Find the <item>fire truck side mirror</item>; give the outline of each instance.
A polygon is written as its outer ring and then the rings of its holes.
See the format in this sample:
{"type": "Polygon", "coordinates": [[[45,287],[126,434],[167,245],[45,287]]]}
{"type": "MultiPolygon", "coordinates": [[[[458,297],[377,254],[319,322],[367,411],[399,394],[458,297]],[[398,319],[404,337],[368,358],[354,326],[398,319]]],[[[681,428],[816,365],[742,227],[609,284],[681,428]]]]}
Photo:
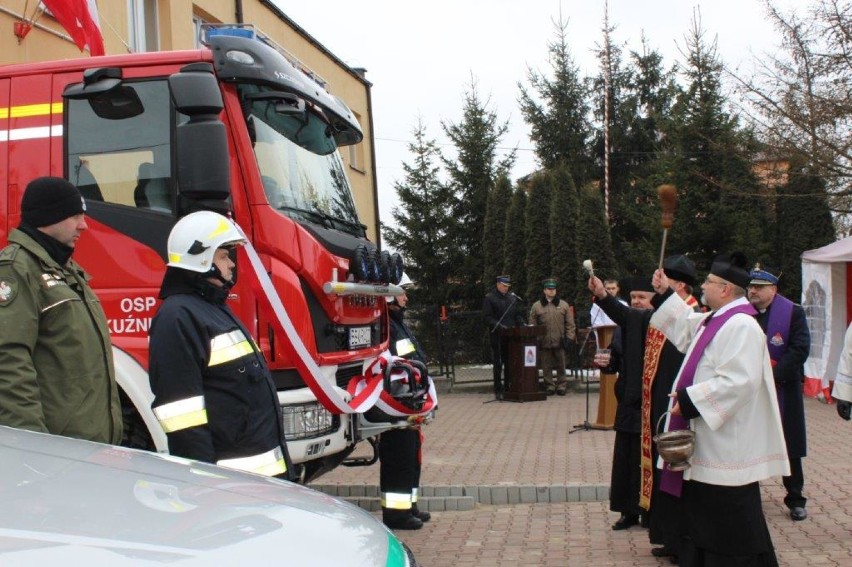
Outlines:
{"type": "Polygon", "coordinates": [[[180,195],[194,201],[208,201],[225,202],[230,196],[230,164],[225,126],[220,119],[223,103],[222,95],[211,65],[201,63],[188,65],[168,78],[169,86],[176,110],[188,117],[188,121],[178,122],[175,143],[178,190],[180,195]]]}

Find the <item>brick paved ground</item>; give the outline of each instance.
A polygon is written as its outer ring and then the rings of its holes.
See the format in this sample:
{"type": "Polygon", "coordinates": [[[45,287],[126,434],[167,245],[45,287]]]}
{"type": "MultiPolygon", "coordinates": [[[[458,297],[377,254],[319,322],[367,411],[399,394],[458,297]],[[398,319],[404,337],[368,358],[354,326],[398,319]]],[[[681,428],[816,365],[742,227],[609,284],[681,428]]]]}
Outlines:
{"type": "MultiPolygon", "coordinates": [[[[563,397],[553,397],[543,402],[482,404],[491,397],[483,393],[458,393],[441,395],[437,420],[426,428],[422,486],[524,486],[607,485],[610,479],[612,431],[581,431],[568,435],[573,426],[585,420],[585,396],[577,391],[563,397]]],[[[419,562],[425,567],[478,566],[629,566],[669,565],[668,561],[651,557],[646,530],[637,528],[614,533],[609,527],[618,515],[608,511],[608,501],[492,505],[476,504],[473,510],[433,512],[433,520],[418,532],[396,532],[415,552],[419,562]]],[[[784,491],[779,478],[763,484],[764,508],[781,565],[794,567],[809,565],[852,566],[852,424],[839,420],[833,407],[806,399],[810,456],[804,460],[809,517],[805,522],[792,523],[782,502],[784,491]]],[[[361,468],[339,468],[316,482],[345,486],[373,486],[378,484],[378,465],[361,468]]],[[[596,416],[597,394],[591,394],[591,422],[596,416]]]]}

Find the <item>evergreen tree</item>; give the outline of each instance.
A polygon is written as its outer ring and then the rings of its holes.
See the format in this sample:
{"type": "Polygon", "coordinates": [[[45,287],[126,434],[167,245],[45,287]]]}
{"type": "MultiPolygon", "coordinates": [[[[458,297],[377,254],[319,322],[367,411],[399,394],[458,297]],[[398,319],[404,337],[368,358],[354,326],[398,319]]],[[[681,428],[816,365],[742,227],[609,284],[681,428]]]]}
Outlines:
{"type": "Polygon", "coordinates": [[[527,250],[525,264],[525,272],[527,285],[524,296],[531,301],[542,293],[542,281],[551,275],[551,243],[550,216],[552,197],[552,177],[543,172],[537,172],[523,182],[519,182],[519,186],[526,186],[528,193],[525,221],[524,238],[527,250]]]}
{"type": "Polygon", "coordinates": [[[486,287],[498,276],[502,274],[504,255],[504,243],[506,218],[512,195],[512,186],[509,178],[504,175],[498,178],[493,188],[488,195],[484,225],[483,245],[484,251],[484,266],[483,281],[486,287]]]}
{"type": "Polygon", "coordinates": [[[447,302],[452,252],[455,248],[451,239],[453,220],[450,213],[453,196],[451,190],[439,180],[440,171],[439,162],[441,154],[434,140],[428,139],[424,124],[420,120],[413,132],[414,141],[408,144],[408,150],[413,156],[412,163],[403,163],[405,178],[393,185],[401,203],[391,211],[396,227],[383,225],[383,233],[388,243],[401,253],[406,261],[406,272],[409,277],[420,284],[417,290],[418,302],[422,304],[441,304],[447,302]]]}
{"type": "Polygon", "coordinates": [[[801,255],[804,251],[823,246],[834,241],[834,229],[828,203],[828,194],[824,180],[810,173],[806,168],[798,166],[790,171],[788,183],[780,188],[776,203],[776,211],[775,228],[772,248],[774,253],[770,260],[781,269],[783,275],[779,283],[779,291],[795,302],[801,302],[801,255]]]}
{"type": "Polygon", "coordinates": [[[661,161],[660,177],[668,177],[678,188],[678,200],[674,226],[669,235],[670,249],[689,254],[701,270],[708,268],[716,254],[742,249],[750,259],[765,256],[769,243],[765,236],[767,201],[752,170],[753,149],[750,145],[750,139],[739,127],[737,117],[725,111],[725,100],[721,91],[721,77],[722,65],[717,54],[715,41],[707,42],[697,16],[686,39],[687,55],[684,71],[687,86],[678,96],[673,109],[673,124],[670,132],[673,151],[669,158],[661,161]]]}
{"type": "Polygon", "coordinates": [[[483,236],[488,195],[497,178],[508,173],[515,159],[514,151],[503,157],[498,157],[498,143],[509,127],[507,122],[499,122],[496,113],[488,108],[488,101],[481,100],[477,91],[476,84],[473,80],[465,93],[461,121],[457,123],[442,122],[443,130],[454,146],[457,154],[455,159],[442,157],[455,198],[451,211],[454,219],[453,238],[455,254],[453,262],[454,278],[458,285],[453,298],[470,308],[478,307],[486,288],[481,280],[484,270],[483,236]]]}
{"type": "Polygon", "coordinates": [[[550,223],[551,273],[559,282],[559,294],[573,304],[586,287],[586,281],[582,276],[581,267],[582,261],[578,256],[576,242],[579,198],[577,190],[568,168],[563,165],[551,171],[552,183],[552,198],[550,212],[550,223]]]}
{"type": "MultiPolygon", "coordinates": [[[[516,289],[526,289],[527,283],[525,268],[527,247],[524,241],[524,232],[527,203],[527,196],[525,190],[521,187],[517,187],[513,192],[509,208],[507,212],[504,236],[504,262],[502,272],[511,276],[516,289]]],[[[493,281],[488,282],[489,286],[493,285],[493,281]]]]}
{"type": "MultiPolygon", "coordinates": [[[[654,175],[654,165],[660,151],[665,149],[669,115],[676,91],[673,71],[664,71],[661,56],[658,52],[649,50],[643,37],[642,51],[630,53],[631,64],[625,68],[621,63],[620,50],[611,46],[611,72],[610,115],[609,220],[614,250],[622,271],[628,273],[645,273],[658,262],[660,213],[654,175]]],[[[596,153],[603,159],[603,134],[599,133],[596,153]]],[[[604,82],[601,77],[598,81],[602,91],[604,82]]]]}
{"type": "Polygon", "coordinates": [[[537,158],[545,169],[551,169],[562,163],[568,164],[575,182],[580,185],[597,176],[596,170],[589,148],[591,130],[588,118],[589,110],[588,99],[588,81],[581,77],[568,46],[567,23],[561,18],[555,23],[556,39],[548,43],[548,48],[552,78],[532,69],[528,69],[527,76],[529,89],[519,82],[520,94],[519,103],[524,119],[531,129],[530,138],[535,145],[537,158]]]}

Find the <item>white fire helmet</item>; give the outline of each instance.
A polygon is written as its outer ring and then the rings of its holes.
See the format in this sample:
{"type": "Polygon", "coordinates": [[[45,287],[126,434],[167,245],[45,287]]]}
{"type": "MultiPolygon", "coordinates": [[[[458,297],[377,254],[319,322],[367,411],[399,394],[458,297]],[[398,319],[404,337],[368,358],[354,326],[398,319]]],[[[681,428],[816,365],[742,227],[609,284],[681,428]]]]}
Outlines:
{"type": "MultiPolygon", "coordinates": [[[[398,284],[404,291],[408,288],[412,286],[414,283],[407,275],[404,271],[398,284]]],[[[397,297],[393,296],[386,296],[385,300],[389,303],[394,303],[397,297]]]]}
{"type": "Polygon", "coordinates": [[[200,211],[189,214],[178,221],[170,232],[167,243],[168,259],[167,266],[185,269],[193,272],[206,273],[212,269],[215,252],[218,248],[230,245],[240,245],[245,244],[245,240],[233,222],[222,215],[209,211],[200,211]]]}

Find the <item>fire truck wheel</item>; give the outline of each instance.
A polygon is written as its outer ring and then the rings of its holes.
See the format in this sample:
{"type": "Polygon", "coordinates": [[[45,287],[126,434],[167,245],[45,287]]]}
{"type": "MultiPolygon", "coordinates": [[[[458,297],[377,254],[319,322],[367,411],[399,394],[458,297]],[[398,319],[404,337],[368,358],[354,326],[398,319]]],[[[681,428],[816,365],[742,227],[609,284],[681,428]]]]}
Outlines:
{"type": "Polygon", "coordinates": [[[123,428],[123,434],[121,446],[152,451],[157,451],[152,438],[144,422],[136,409],[124,393],[120,391],[120,396],[122,408],[123,428]]]}

